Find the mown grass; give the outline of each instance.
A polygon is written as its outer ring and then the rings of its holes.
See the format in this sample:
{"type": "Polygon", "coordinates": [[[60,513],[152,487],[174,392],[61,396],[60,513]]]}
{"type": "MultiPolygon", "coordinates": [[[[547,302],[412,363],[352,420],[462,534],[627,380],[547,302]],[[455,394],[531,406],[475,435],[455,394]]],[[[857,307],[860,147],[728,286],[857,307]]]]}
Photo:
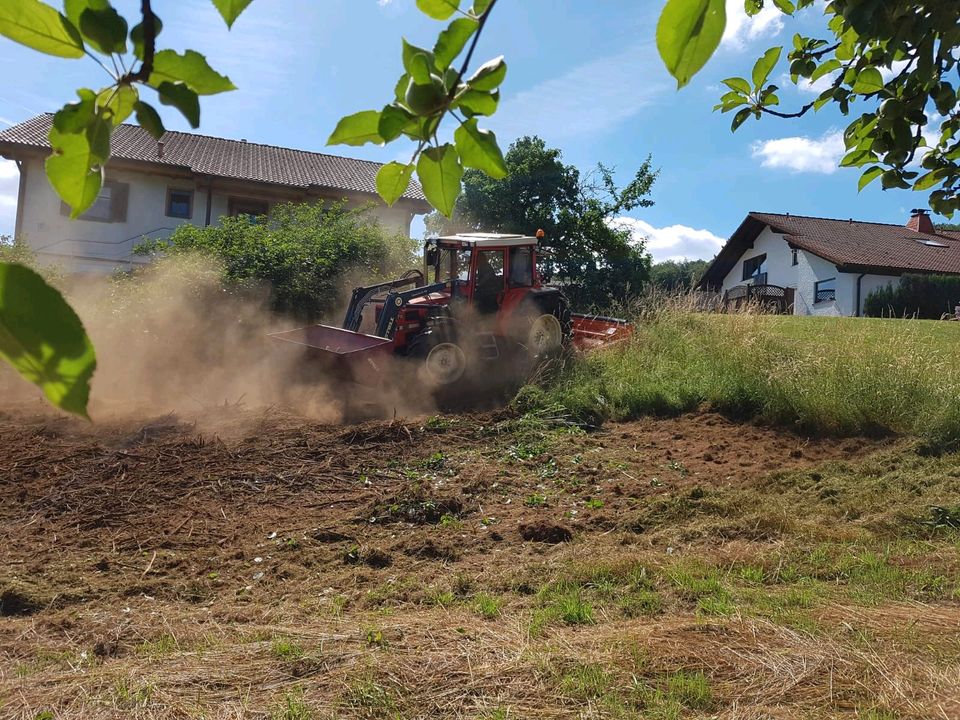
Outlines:
{"type": "Polygon", "coordinates": [[[721,315],[694,312],[680,300],[664,302],[657,310],[635,313],[635,335],[626,343],[569,360],[543,391],[531,388],[521,392],[521,404],[560,408],[583,421],[624,420],[646,415],[678,414],[705,405],[728,414],[754,418],[803,430],[848,434],[888,432],[916,435],[939,447],[960,441],[960,356],[955,352],[960,339],[960,325],[946,322],[874,319],[776,316],[745,313],[721,315]]]}

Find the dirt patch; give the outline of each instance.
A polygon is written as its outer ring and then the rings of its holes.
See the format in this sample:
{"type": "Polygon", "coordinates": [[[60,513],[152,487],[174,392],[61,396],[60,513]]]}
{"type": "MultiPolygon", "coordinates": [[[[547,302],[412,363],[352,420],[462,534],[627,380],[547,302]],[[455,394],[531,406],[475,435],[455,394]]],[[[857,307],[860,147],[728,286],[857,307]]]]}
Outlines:
{"type": "Polygon", "coordinates": [[[0,417],[0,504],[0,588],[18,588],[28,577],[32,594],[3,596],[0,666],[21,669],[0,677],[0,698],[11,717],[33,717],[49,705],[59,717],[191,716],[198,696],[212,703],[235,703],[253,680],[261,705],[232,714],[238,717],[267,716],[301,680],[330,676],[317,705],[338,708],[338,718],[370,717],[372,697],[386,716],[395,716],[416,670],[432,688],[429,696],[409,698],[420,716],[481,717],[492,708],[465,704],[475,678],[493,678],[518,699],[510,716],[538,717],[542,698],[532,691],[529,671],[511,665],[530,641],[523,622],[494,624],[502,609],[480,593],[510,592],[518,576],[597,546],[657,547],[649,527],[669,526],[676,512],[696,512],[718,488],[754,483],[784,469],[861,457],[879,446],[871,440],[807,439],[706,414],[621,424],[587,435],[569,427],[549,433],[529,433],[504,413],[376,423],[344,428],[281,412],[228,410],[216,417],[142,417],[96,425],[17,410],[0,417]],[[412,605],[429,609],[402,623],[391,612],[412,605]],[[407,670],[377,669],[397,659],[407,670]]]}
{"type": "Polygon", "coordinates": [[[556,544],[568,541],[573,538],[573,534],[569,527],[542,520],[538,520],[528,523],[521,523],[518,529],[521,538],[526,541],[540,542],[550,544],[556,544]]]}

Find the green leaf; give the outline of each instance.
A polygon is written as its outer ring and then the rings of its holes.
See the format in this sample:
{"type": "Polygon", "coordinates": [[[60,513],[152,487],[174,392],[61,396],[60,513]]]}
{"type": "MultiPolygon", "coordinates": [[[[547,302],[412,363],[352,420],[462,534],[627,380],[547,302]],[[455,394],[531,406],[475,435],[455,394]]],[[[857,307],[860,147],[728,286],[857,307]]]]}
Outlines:
{"type": "Polygon", "coordinates": [[[837,60],[832,58],[817,67],[811,75],[809,79],[811,83],[832,72],[841,68],[841,63],[837,60]]]}
{"type": "Polygon", "coordinates": [[[677,80],[678,88],[685,86],[704,65],[719,45],[726,23],[725,0],[668,0],[658,20],[656,36],[657,46],[661,57],[670,74],[677,80]]]}
{"type": "Polygon", "coordinates": [[[754,66],[752,73],[752,78],[755,89],[759,91],[766,82],[770,74],[780,58],[782,49],[777,46],[766,51],[762,57],[758,59],[754,66]]]}
{"type": "Polygon", "coordinates": [[[152,106],[147,103],[140,101],[135,104],[135,111],[138,124],[150,133],[155,139],[159,140],[163,135],[165,131],[160,115],[152,106]]]}
{"type": "Polygon", "coordinates": [[[731,125],[731,130],[735,131],[746,121],[753,111],[751,108],[744,108],[739,111],[735,115],[731,125]]]}
{"type": "Polygon", "coordinates": [[[431,147],[421,153],[417,166],[417,174],[427,200],[445,216],[450,217],[457,198],[461,191],[461,182],[463,171],[457,151],[452,144],[445,144],[438,147],[431,147]]]}
{"type": "Polygon", "coordinates": [[[220,13],[229,28],[232,28],[232,26],[241,13],[245,10],[252,0],[212,0],[214,5],[220,13]]]}
{"type": "Polygon", "coordinates": [[[112,86],[104,89],[97,95],[97,106],[107,111],[110,120],[114,126],[120,125],[132,114],[140,98],[136,87],[124,84],[119,86],[112,86]]]}
{"type": "Polygon", "coordinates": [[[507,169],[502,152],[499,147],[493,132],[479,128],[475,118],[471,118],[461,125],[454,133],[456,148],[460,156],[463,166],[478,169],[495,179],[501,179],[507,176],[507,169]]]}
{"type": "Polygon", "coordinates": [[[744,0],[744,6],[746,14],[751,17],[757,15],[763,8],[764,4],[763,0],[744,0]]]}
{"type": "Polygon", "coordinates": [[[3,0],[0,4],[0,34],[10,39],[40,52],[55,56],[69,58],[78,58],[84,56],[84,45],[79,32],[64,16],[53,8],[39,0],[3,0]]]}
{"type": "Polygon", "coordinates": [[[434,62],[437,70],[446,70],[454,59],[459,56],[469,39],[480,25],[476,20],[469,18],[461,18],[454,21],[443,31],[439,35],[434,50],[434,62]]]}
{"type": "Polygon", "coordinates": [[[414,116],[409,113],[401,106],[395,104],[384,107],[379,116],[377,130],[382,142],[387,143],[392,141],[401,135],[404,130],[414,120],[414,116]]]}
{"type": "Polygon", "coordinates": [[[477,17],[481,17],[486,12],[490,5],[491,0],[474,0],[472,8],[472,14],[477,17]]]}
{"type": "Polygon", "coordinates": [[[395,161],[383,165],[376,176],[376,184],[378,193],[388,206],[392,206],[403,194],[408,187],[415,167],[413,163],[403,164],[395,161]]]}
{"type": "Polygon", "coordinates": [[[456,12],[459,8],[459,0],[416,0],[416,6],[424,13],[430,17],[437,20],[446,20],[456,12]]]}
{"type": "Polygon", "coordinates": [[[773,0],[774,4],[784,13],[788,15],[792,15],[796,8],[791,0],[773,0]]]}
{"type": "Polygon", "coordinates": [[[749,95],[751,92],[751,85],[743,78],[734,77],[721,81],[732,90],[745,95],[749,95]]]}
{"type": "Polygon", "coordinates": [[[878,177],[883,174],[884,170],[881,166],[875,166],[866,170],[860,177],[858,185],[858,191],[862,191],[865,187],[878,177]]]}
{"type": "MultiPolygon", "coordinates": [[[[141,22],[134,26],[130,33],[130,39],[133,46],[133,53],[138,59],[143,60],[144,55],[145,41],[144,24],[141,22]]],[[[154,16],[155,37],[159,35],[162,30],[163,25],[159,17],[154,16]]]]}
{"type": "Polygon", "coordinates": [[[155,54],[153,70],[149,80],[150,85],[156,87],[165,82],[175,83],[180,81],[198,95],[211,95],[237,89],[228,77],[221,75],[211,68],[202,54],[190,49],[181,55],[172,50],[163,50],[155,54]]]}
{"type": "Polygon", "coordinates": [[[96,366],[95,351],[79,318],[60,293],[48,284],[35,272],[21,265],[0,262],[0,355],[22,376],[39,387],[52,404],[66,411],[86,417],[91,378],[96,366]]]}
{"type": "MultiPolygon", "coordinates": [[[[98,197],[103,181],[102,162],[106,161],[103,155],[103,130],[88,132],[88,128],[92,127],[96,124],[110,126],[106,122],[95,117],[90,118],[90,124],[80,132],[63,132],[58,129],[56,120],[48,135],[53,151],[45,163],[46,174],[51,184],[62,200],[71,207],[71,217],[75,219],[89,208],[98,197]],[[91,146],[90,135],[98,144],[97,149],[91,146]]],[[[65,111],[61,110],[57,115],[65,111]]]]}
{"type": "Polygon", "coordinates": [[[434,64],[433,55],[428,51],[413,45],[402,39],[402,60],[404,68],[408,74],[412,77],[415,83],[423,85],[430,83],[430,78],[431,70],[434,64]]]}
{"type": "Polygon", "coordinates": [[[883,79],[879,69],[872,67],[868,67],[858,73],[855,81],[852,86],[853,93],[867,94],[877,92],[883,89],[884,85],[883,79]]]}
{"type": "Polygon", "coordinates": [[[105,0],[80,0],[80,2],[87,5],[79,15],[79,28],[82,34],[94,48],[107,55],[115,53],[122,54],[126,52],[126,42],[128,27],[126,20],[105,0]]]}
{"type": "Polygon", "coordinates": [[[472,90],[483,90],[490,91],[496,89],[504,80],[507,70],[507,66],[502,55],[484,64],[466,81],[472,90]]]}
{"type": "Polygon", "coordinates": [[[948,177],[950,173],[947,169],[941,168],[927,173],[917,179],[913,187],[913,191],[922,191],[927,190],[939,183],[948,177]]]}
{"type": "Polygon", "coordinates": [[[188,121],[193,128],[199,127],[200,121],[200,108],[198,95],[183,83],[163,82],[156,88],[161,103],[178,109],[188,121]]]}
{"type": "Polygon", "coordinates": [[[495,90],[490,92],[475,90],[468,90],[459,96],[456,105],[466,113],[470,115],[479,115],[488,116],[492,115],[496,112],[500,95],[499,90],[495,90]]]}
{"type": "Polygon", "coordinates": [[[341,118],[333,132],[328,139],[327,145],[344,144],[354,146],[359,146],[369,143],[383,144],[383,139],[379,132],[380,112],[373,110],[363,111],[341,118]]]}

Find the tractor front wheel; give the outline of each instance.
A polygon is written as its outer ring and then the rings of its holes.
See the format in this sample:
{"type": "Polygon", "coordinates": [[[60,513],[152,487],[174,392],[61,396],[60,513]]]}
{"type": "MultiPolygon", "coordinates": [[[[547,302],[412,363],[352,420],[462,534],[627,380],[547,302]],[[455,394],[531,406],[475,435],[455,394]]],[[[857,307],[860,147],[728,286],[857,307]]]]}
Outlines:
{"type": "Polygon", "coordinates": [[[466,357],[462,349],[454,343],[444,342],[432,347],[425,358],[421,369],[430,384],[435,387],[450,385],[461,379],[466,369],[466,357]]]}

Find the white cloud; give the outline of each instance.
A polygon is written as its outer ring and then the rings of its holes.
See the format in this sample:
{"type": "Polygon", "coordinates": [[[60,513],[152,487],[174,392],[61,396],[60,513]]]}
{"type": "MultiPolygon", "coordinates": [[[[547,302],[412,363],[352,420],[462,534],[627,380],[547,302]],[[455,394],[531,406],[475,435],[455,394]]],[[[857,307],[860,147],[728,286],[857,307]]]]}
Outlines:
{"type": "Polygon", "coordinates": [[[619,54],[605,57],[576,67],[566,73],[504,99],[491,124],[505,140],[536,133],[554,144],[560,140],[586,135],[591,136],[611,130],[634,115],[671,87],[654,48],[650,43],[632,47],[619,54]],[[655,67],[660,76],[645,77],[642,84],[637,84],[638,72],[655,67]]]}
{"type": "Polygon", "coordinates": [[[697,229],[683,225],[674,225],[658,228],[640,219],[628,217],[619,217],[610,222],[618,227],[629,229],[636,241],[642,241],[655,262],[670,260],[697,259],[711,259],[725,243],[724,239],[705,229],[697,229]]]}
{"type": "Polygon", "coordinates": [[[0,235],[12,235],[14,231],[19,184],[19,172],[14,161],[0,159],[0,235]]]}
{"type": "Polygon", "coordinates": [[[806,172],[830,174],[836,171],[845,149],[842,133],[831,129],[818,139],[805,136],[795,136],[755,142],[752,146],[752,157],[760,160],[763,167],[788,169],[793,172],[806,172]]]}
{"type": "MultiPolygon", "coordinates": [[[[812,82],[808,79],[802,78],[798,79],[797,87],[799,91],[807,93],[819,95],[832,86],[837,76],[837,73],[829,73],[812,82]]],[[[789,74],[785,73],[780,78],[782,87],[788,85],[792,82],[789,74]]]]}
{"type": "Polygon", "coordinates": [[[762,38],[772,38],[779,34],[783,28],[783,13],[771,2],[766,3],[764,7],[758,14],[751,17],[746,14],[743,0],[726,0],[726,26],[721,42],[723,46],[735,49],[744,49],[749,42],[762,38]]]}

